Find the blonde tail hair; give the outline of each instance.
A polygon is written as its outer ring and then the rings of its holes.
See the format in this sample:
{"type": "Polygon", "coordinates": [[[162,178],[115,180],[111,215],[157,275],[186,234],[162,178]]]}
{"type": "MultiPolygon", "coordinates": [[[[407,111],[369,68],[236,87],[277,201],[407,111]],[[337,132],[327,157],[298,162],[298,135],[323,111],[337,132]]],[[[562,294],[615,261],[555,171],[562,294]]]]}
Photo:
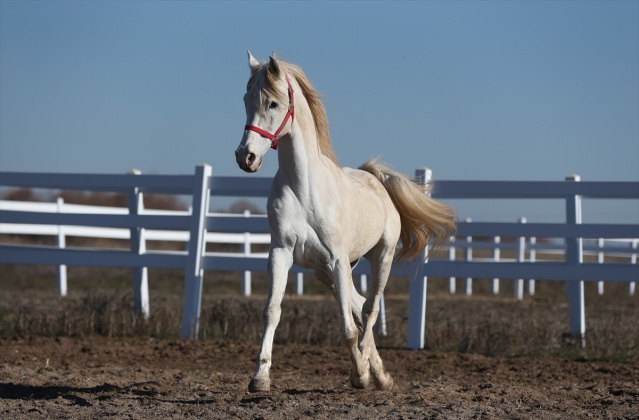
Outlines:
{"type": "Polygon", "coordinates": [[[380,163],[375,159],[371,159],[360,166],[360,169],[370,173],[382,183],[399,213],[401,222],[401,231],[400,236],[402,247],[396,256],[399,261],[405,261],[417,258],[426,246],[432,243],[434,248],[441,246],[456,232],[456,218],[452,209],[427,195],[433,185],[421,186],[403,174],[392,170],[380,163]]]}

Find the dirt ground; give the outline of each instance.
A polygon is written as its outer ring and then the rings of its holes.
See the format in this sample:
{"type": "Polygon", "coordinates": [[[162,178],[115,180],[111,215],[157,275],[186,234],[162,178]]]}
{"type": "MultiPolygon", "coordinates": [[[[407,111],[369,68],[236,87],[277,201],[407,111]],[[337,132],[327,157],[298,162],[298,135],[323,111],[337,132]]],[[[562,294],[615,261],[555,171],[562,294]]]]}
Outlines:
{"type": "Polygon", "coordinates": [[[307,417],[323,419],[420,418],[610,418],[639,419],[639,365],[601,362],[581,362],[549,357],[498,358],[467,354],[381,349],[380,353],[395,381],[395,387],[389,392],[351,389],[348,379],[350,367],[346,349],[334,346],[275,345],[271,392],[252,394],[246,391],[258,349],[257,344],[228,341],[133,338],[110,338],[93,336],[81,338],[65,337],[0,338],[0,417],[9,419],[58,418],[205,418],[290,419],[307,417]]]}

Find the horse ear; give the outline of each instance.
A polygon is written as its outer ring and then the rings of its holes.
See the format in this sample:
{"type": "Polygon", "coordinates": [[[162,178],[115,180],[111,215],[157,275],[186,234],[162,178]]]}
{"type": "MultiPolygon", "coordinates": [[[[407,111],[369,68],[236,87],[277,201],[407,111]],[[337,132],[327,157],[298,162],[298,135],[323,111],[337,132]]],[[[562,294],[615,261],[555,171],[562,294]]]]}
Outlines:
{"type": "Polygon", "coordinates": [[[253,73],[258,69],[260,65],[258,61],[254,58],[250,51],[247,51],[248,56],[249,66],[251,70],[251,73],[253,73]]]}
{"type": "Polygon", "coordinates": [[[271,55],[269,58],[269,70],[274,76],[279,77],[280,71],[280,67],[277,59],[275,58],[271,55]]]}

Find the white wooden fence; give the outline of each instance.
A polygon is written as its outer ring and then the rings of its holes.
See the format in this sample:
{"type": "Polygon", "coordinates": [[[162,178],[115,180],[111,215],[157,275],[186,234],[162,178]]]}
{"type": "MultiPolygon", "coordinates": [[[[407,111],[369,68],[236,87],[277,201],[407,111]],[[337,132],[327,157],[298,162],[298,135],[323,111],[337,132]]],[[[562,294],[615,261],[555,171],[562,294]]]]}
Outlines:
{"type": "MultiPolygon", "coordinates": [[[[126,192],[129,197],[129,208],[108,214],[92,214],[89,209],[75,208],[82,213],[68,213],[51,208],[45,211],[14,211],[4,201],[0,209],[1,234],[7,226],[42,225],[55,226],[59,247],[0,245],[0,263],[33,264],[69,265],[130,267],[134,269],[134,295],[137,311],[148,315],[148,288],[147,267],[168,268],[181,268],[185,270],[185,288],[181,336],[197,338],[200,312],[203,270],[245,271],[244,291],[250,293],[250,271],[266,271],[265,254],[250,253],[250,244],[243,254],[204,253],[205,241],[237,242],[239,234],[264,241],[268,234],[268,225],[264,216],[255,216],[210,214],[208,210],[211,196],[264,197],[268,195],[271,179],[256,177],[212,177],[210,166],[200,165],[192,176],[144,175],[41,174],[0,172],[0,186],[119,192],[126,192]],[[64,248],[64,235],[80,234],[85,227],[126,229],[131,242],[131,250],[105,250],[64,248]],[[192,195],[192,212],[186,213],[144,210],[142,193],[192,195]],[[188,242],[188,252],[146,251],[145,240],[171,237],[188,242]]],[[[427,249],[423,259],[413,264],[395,266],[392,274],[410,276],[408,348],[423,348],[424,341],[427,276],[442,277],[505,279],[528,279],[565,281],[570,309],[570,332],[585,337],[583,281],[620,281],[632,284],[639,279],[639,269],[636,264],[636,245],[639,234],[639,225],[601,224],[581,224],[581,197],[593,197],[605,199],[639,199],[639,182],[579,182],[578,176],[566,181],[555,182],[465,181],[437,181],[432,195],[438,198],[491,199],[558,199],[566,202],[566,223],[492,223],[460,222],[458,234],[462,237],[516,237],[525,245],[527,238],[562,238],[565,243],[565,261],[556,262],[523,260],[503,261],[494,258],[489,261],[467,258],[463,261],[449,260],[428,260],[427,249]],[[609,264],[602,258],[600,263],[583,263],[582,238],[609,239],[628,239],[635,248],[621,253],[628,256],[628,263],[609,264]]],[[[354,275],[368,275],[369,265],[364,261],[354,269],[354,275]]],[[[426,183],[428,170],[417,170],[417,179],[426,183]]],[[[472,256],[472,248],[480,245],[467,241],[465,257],[472,256]]],[[[301,273],[308,271],[295,266],[292,271],[298,273],[298,290],[301,290],[301,273]]],[[[539,242],[535,251],[540,254],[539,242]]],[[[465,246],[457,242],[454,247],[465,246]]]]}
{"type": "MultiPolygon", "coordinates": [[[[524,238],[526,237],[512,238],[510,242],[502,242],[500,236],[495,236],[491,238],[484,238],[478,242],[474,241],[472,236],[468,236],[459,240],[448,244],[448,259],[454,262],[457,258],[457,249],[463,250],[462,261],[522,262],[526,261],[533,262],[563,258],[566,250],[565,241],[538,242],[536,237],[524,238]],[[474,257],[473,250],[488,250],[493,255],[479,258],[474,257]],[[509,251],[515,256],[508,258],[504,258],[501,251],[509,251]]],[[[599,238],[595,240],[586,240],[584,245],[582,245],[583,255],[591,257],[601,264],[608,258],[626,259],[632,264],[636,264],[639,251],[639,239],[609,239],[599,238]]],[[[535,295],[535,279],[530,279],[515,279],[514,296],[519,300],[523,299],[525,290],[524,281],[527,285],[527,291],[530,296],[535,295]]],[[[463,290],[466,295],[473,295],[473,277],[463,278],[463,290]]],[[[449,293],[454,294],[457,290],[457,281],[456,277],[449,277],[449,293]]],[[[492,278],[492,294],[499,294],[500,288],[500,278],[492,278]]],[[[628,282],[628,292],[631,296],[635,294],[636,282],[628,282]]],[[[599,295],[603,295],[605,281],[598,281],[597,290],[599,295]]],[[[520,217],[519,222],[526,223],[526,217],[520,217]]],[[[466,219],[465,223],[471,223],[472,219],[466,219]]]]}
{"type": "MultiPolygon", "coordinates": [[[[34,224],[0,223],[0,234],[19,235],[32,235],[55,236],[57,248],[66,248],[66,237],[85,237],[90,238],[131,240],[131,234],[130,229],[120,228],[109,228],[90,226],[66,226],[34,224]]],[[[56,202],[28,202],[9,200],[0,200],[0,210],[28,212],[81,214],[128,214],[128,208],[73,204],[65,203],[62,198],[57,198],[56,202]]],[[[270,244],[270,233],[253,234],[249,232],[241,233],[226,233],[206,232],[204,239],[206,243],[227,244],[242,244],[244,256],[251,254],[251,246],[255,244],[270,244]]],[[[190,232],[150,229],[143,231],[143,241],[188,242],[190,232]]],[[[67,278],[65,265],[58,265],[57,270],[57,282],[59,294],[63,296],[67,296],[67,278]]],[[[192,211],[166,210],[156,210],[141,208],[140,214],[186,216],[190,215],[192,211]]],[[[251,272],[246,271],[242,286],[243,294],[247,296],[251,295],[251,272]]],[[[147,318],[149,314],[148,302],[136,302],[136,307],[145,309],[140,311],[147,318]]],[[[228,213],[208,213],[212,216],[228,217],[228,213]]],[[[248,210],[243,213],[244,217],[252,217],[248,210]]],[[[255,255],[267,256],[266,253],[255,253],[255,255]]],[[[303,289],[298,289],[298,294],[302,294],[303,289]]],[[[253,217],[264,217],[259,215],[253,215],[253,217]]]]}

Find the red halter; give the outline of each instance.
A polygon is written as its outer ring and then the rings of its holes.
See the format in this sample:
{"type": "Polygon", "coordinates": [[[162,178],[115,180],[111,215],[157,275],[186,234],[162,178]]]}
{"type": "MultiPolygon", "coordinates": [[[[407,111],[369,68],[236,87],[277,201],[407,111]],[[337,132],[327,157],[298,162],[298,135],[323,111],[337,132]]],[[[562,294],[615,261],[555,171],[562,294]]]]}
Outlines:
{"type": "Polygon", "coordinates": [[[256,126],[250,125],[245,125],[245,130],[253,131],[259,134],[263,137],[270,139],[272,143],[271,147],[274,149],[277,149],[278,143],[278,139],[279,135],[288,121],[290,117],[293,122],[294,118],[294,93],[292,85],[287,74],[285,77],[288,85],[288,89],[289,105],[288,111],[278,129],[272,134],[256,126]]]}

